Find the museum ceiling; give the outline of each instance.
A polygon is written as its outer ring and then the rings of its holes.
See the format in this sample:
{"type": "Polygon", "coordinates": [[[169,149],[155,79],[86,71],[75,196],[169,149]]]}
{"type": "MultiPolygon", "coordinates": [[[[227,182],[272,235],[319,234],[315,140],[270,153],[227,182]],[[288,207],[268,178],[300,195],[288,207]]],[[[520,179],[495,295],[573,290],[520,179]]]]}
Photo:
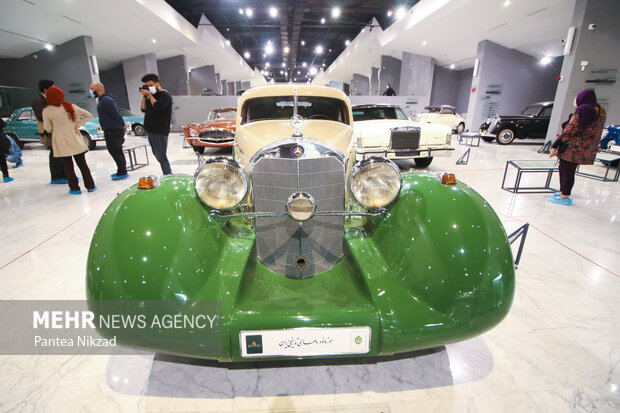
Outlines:
{"type": "Polygon", "coordinates": [[[202,15],[206,17],[230,43],[233,48],[244,58],[251,67],[263,71],[267,78],[280,82],[289,81],[303,81],[313,76],[318,69],[328,67],[346,47],[348,41],[353,40],[361,30],[375,18],[383,29],[392,23],[396,17],[399,8],[408,9],[420,0],[390,0],[386,1],[370,0],[275,0],[271,1],[255,0],[165,0],[194,26],[198,26],[202,15]]]}

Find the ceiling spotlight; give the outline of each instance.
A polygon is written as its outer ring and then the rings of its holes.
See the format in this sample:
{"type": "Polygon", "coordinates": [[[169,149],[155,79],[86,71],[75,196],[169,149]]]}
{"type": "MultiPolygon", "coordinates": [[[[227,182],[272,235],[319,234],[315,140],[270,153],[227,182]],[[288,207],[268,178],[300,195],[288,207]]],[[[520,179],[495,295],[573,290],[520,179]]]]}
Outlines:
{"type": "Polygon", "coordinates": [[[272,54],[274,51],[274,47],[272,43],[271,44],[271,40],[270,43],[269,41],[265,47],[265,53],[268,55],[272,54]]]}
{"type": "Polygon", "coordinates": [[[304,68],[307,66],[306,62],[303,62],[302,64],[302,68],[303,66],[304,68]]]}
{"type": "Polygon", "coordinates": [[[406,13],[406,9],[403,7],[399,7],[397,10],[396,14],[396,18],[398,19],[402,18],[405,14],[406,13]]]}
{"type": "Polygon", "coordinates": [[[154,37],[152,40],[152,43],[157,43],[157,41],[154,37]]]}
{"type": "Polygon", "coordinates": [[[300,73],[299,69],[297,72],[297,75],[301,74],[300,73]]]}
{"type": "Polygon", "coordinates": [[[541,59],[540,60],[540,64],[545,65],[547,65],[552,62],[550,61],[552,60],[551,57],[547,56],[546,56],[541,59]]]}
{"type": "Polygon", "coordinates": [[[388,10],[387,15],[389,17],[391,17],[393,13],[392,10],[388,10]]]}
{"type": "Polygon", "coordinates": [[[274,18],[277,17],[278,13],[278,9],[274,7],[270,7],[268,11],[270,16],[270,17],[274,18]]]}
{"type": "Polygon", "coordinates": [[[345,43],[346,46],[349,46],[351,42],[349,41],[351,40],[346,40],[345,43]]]}
{"type": "Polygon", "coordinates": [[[52,51],[54,49],[54,45],[49,43],[45,43],[44,48],[48,50],[48,51],[52,51]]]}
{"type": "Polygon", "coordinates": [[[284,71],[282,70],[280,70],[280,74],[283,75],[284,73],[284,71]]]}
{"type": "Polygon", "coordinates": [[[332,49],[329,49],[329,52],[332,52],[332,49]]]}
{"type": "Polygon", "coordinates": [[[338,18],[340,16],[341,12],[340,8],[336,7],[334,7],[331,12],[331,16],[334,18],[338,18]]]}
{"type": "Polygon", "coordinates": [[[266,68],[269,68],[270,67],[270,63],[268,62],[266,62],[265,65],[266,68]]]}
{"type": "Polygon", "coordinates": [[[324,49],[322,45],[317,45],[315,49],[315,53],[318,54],[322,54],[324,51],[324,49]]]}
{"type": "Polygon", "coordinates": [[[321,24],[325,24],[326,20],[325,18],[321,18],[321,24]]]}
{"type": "Polygon", "coordinates": [[[244,57],[245,59],[249,59],[251,55],[249,55],[251,54],[247,51],[244,52],[244,57]]]}
{"type": "Polygon", "coordinates": [[[510,4],[511,3],[510,0],[507,0],[503,3],[504,7],[508,7],[510,4]]]}
{"type": "Polygon", "coordinates": [[[226,40],[226,43],[229,47],[231,43],[230,40],[226,40]]]}
{"type": "Polygon", "coordinates": [[[322,65],[324,68],[326,64],[324,63],[322,63],[322,65]]]}
{"type": "Polygon", "coordinates": [[[249,8],[246,8],[245,12],[248,17],[252,17],[253,15],[253,9],[249,8]]]}
{"type": "Polygon", "coordinates": [[[226,28],[227,32],[229,32],[231,30],[228,28],[226,28]]]}
{"type": "Polygon", "coordinates": [[[288,54],[290,50],[288,46],[285,46],[283,50],[284,54],[288,54]]]}
{"type": "Polygon", "coordinates": [[[455,65],[453,64],[452,64],[448,67],[453,70],[454,68],[455,70],[455,65]]]}
{"type": "Polygon", "coordinates": [[[304,46],[305,46],[305,41],[303,40],[301,40],[301,45],[304,46]]]}
{"type": "Polygon", "coordinates": [[[426,46],[427,45],[427,41],[424,40],[422,43],[423,46],[426,46]]]}
{"type": "Polygon", "coordinates": [[[281,65],[284,69],[286,67],[286,63],[284,62],[283,61],[281,65]]]}
{"type": "Polygon", "coordinates": [[[239,14],[244,15],[244,10],[241,8],[239,8],[239,14]]]}
{"type": "Polygon", "coordinates": [[[309,70],[310,75],[316,75],[318,71],[316,67],[312,66],[309,70]]]}

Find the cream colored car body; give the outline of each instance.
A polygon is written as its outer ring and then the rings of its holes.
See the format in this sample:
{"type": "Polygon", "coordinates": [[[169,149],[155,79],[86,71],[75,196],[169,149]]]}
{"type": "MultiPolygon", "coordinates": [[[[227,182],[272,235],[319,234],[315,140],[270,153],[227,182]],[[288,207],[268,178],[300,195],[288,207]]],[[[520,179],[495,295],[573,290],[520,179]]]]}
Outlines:
{"type": "Polygon", "coordinates": [[[357,146],[356,155],[357,161],[369,156],[378,155],[385,156],[391,159],[409,159],[442,156],[448,156],[453,149],[451,146],[451,136],[452,132],[451,128],[444,125],[440,125],[417,122],[412,121],[408,119],[381,119],[377,120],[354,121],[354,136],[357,146]],[[419,154],[412,155],[410,154],[404,155],[393,152],[390,148],[391,129],[399,127],[420,127],[420,135],[419,154]]]}
{"type": "Polygon", "coordinates": [[[251,99],[276,96],[293,96],[296,89],[297,96],[313,96],[333,98],[343,101],[346,106],[347,117],[346,123],[328,120],[314,119],[304,119],[300,131],[305,139],[313,139],[326,142],[336,147],[344,154],[347,160],[346,165],[350,165],[349,160],[354,159],[355,147],[355,142],[352,138],[353,133],[351,105],[348,97],[342,91],[329,87],[306,85],[275,85],[253,88],[248,90],[238,99],[235,144],[235,157],[246,169],[250,171],[250,160],[255,154],[266,146],[279,140],[291,138],[292,133],[295,132],[291,120],[286,119],[278,120],[261,120],[244,123],[244,103],[251,99]]]}
{"type": "Polygon", "coordinates": [[[457,113],[454,107],[446,105],[441,105],[441,113],[421,113],[416,115],[418,121],[423,123],[438,124],[448,126],[454,131],[456,131],[459,133],[463,131],[465,126],[465,119],[461,115],[457,113]],[[462,123],[462,130],[459,131],[459,127],[462,123]]]}

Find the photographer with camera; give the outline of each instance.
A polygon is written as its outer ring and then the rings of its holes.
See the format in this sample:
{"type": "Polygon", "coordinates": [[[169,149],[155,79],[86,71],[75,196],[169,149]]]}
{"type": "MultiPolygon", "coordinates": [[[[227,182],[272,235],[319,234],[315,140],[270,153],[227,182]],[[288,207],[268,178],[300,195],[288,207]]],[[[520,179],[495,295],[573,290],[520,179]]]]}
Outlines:
{"type": "Polygon", "coordinates": [[[144,127],[148,135],[148,139],[152,149],[153,154],[160,164],[164,175],[168,175],[172,173],[170,165],[166,154],[168,137],[170,128],[172,109],[172,98],[161,86],[157,74],[147,74],[141,79],[145,84],[139,88],[139,93],[143,95],[143,99],[141,105],[141,109],[145,114],[144,123],[144,127]]]}

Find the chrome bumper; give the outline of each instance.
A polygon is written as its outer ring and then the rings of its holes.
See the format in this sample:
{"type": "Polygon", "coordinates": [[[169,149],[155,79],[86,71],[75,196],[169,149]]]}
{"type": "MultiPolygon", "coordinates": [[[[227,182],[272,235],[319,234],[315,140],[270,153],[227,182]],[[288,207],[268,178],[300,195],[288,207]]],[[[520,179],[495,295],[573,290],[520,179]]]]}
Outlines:
{"type": "Polygon", "coordinates": [[[370,156],[382,156],[389,159],[411,159],[421,157],[447,156],[449,152],[456,149],[452,147],[443,147],[435,148],[429,147],[427,148],[421,148],[414,150],[396,150],[388,148],[379,148],[375,150],[356,150],[356,160],[362,160],[370,156]]]}

